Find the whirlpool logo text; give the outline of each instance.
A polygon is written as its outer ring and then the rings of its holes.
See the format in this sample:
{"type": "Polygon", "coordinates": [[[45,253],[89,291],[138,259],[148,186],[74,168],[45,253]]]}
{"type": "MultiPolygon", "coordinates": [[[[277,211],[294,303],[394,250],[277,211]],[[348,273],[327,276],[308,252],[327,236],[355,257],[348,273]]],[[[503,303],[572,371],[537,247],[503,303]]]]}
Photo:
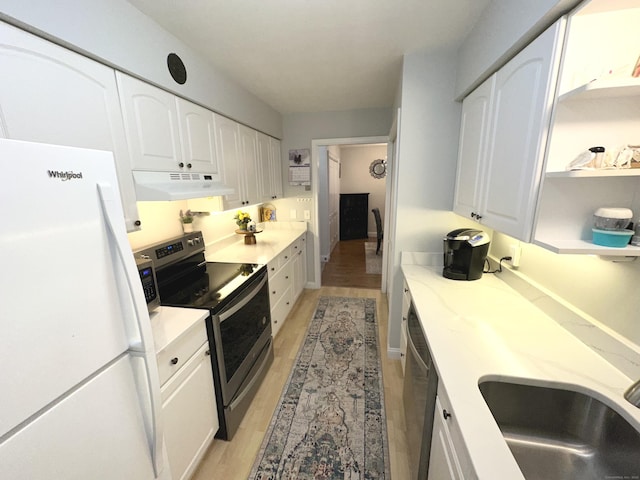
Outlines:
{"type": "Polygon", "coordinates": [[[48,176],[51,178],[58,179],[62,181],[66,181],[80,179],[84,178],[82,172],[78,172],[68,171],[64,172],[60,171],[54,171],[48,170],[48,176]]]}

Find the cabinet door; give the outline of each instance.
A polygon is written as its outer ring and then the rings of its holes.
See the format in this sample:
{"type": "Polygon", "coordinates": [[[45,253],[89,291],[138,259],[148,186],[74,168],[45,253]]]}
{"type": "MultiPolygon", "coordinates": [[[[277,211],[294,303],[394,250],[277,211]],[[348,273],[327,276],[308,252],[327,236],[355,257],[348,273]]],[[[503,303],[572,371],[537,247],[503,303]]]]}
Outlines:
{"type": "Polygon", "coordinates": [[[453,210],[460,215],[477,219],[480,212],[481,187],[483,174],[482,168],[485,161],[490,122],[491,104],[495,82],[495,75],[487,80],[463,100],[462,110],[457,170],[453,210]]]}
{"type": "Polygon", "coordinates": [[[301,237],[295,243],[292,251],[293,255],[292,262],[293,260],[294,291],[293,300],[296,300],[306,285],[306,244],[301,237]]]}
{"type": "Polygon", "coordinates": [[[282,170],[281,145],[281,141],[270,137],[269,141],[270,149],[270,161],[271,165],[270,169],[271,175],[271,192],[274,198],[282,198],[284,195],[283,191],[282,170]]]}
{"type": "Polygon", "coordinates": [[[258,182],[258,165],[257,142],[257,132],[254,130],[243,125],[239,125],[239,132],[241,159],[240,165],[242,166],[241,173],[244,177],[244,187],[245,185],[242,205],[252,205],[260,202],[258,182]]]}
{"type": "Polygon", "coordinates": [[[164,433],[172,478],[176,480],[187,479],[192,475],[218,429],[218,420],[211,364],[208,343],[205,343],[198,351],[161,389],[165,427],[164,433]]]}
{"type": "Polygon", "coordinates": [[[230,209],[239,208],[243,203],[243,192],[244,186],[242,176],[242,167],[240,163],[240,149],[238,124],[234,121],[215,113],[216,146],[218,159],[223,167],[224,184],[235,189],[235,193],[224,196],[224,209],[230,209]]]}
{"type": "Polygon", "coordinates": [[[131,158],[132,170],[141,170],[177,172],[187,171],[184,164],[181,151],[176,103],[174,95],[141,81],[118,72],[117,77],[121,103],[131,158]]]}
{"type": "Polygon", "coordinates": [[[405,280],[403,283],[403,293],[401,327],[401,342],[400,349],[401,363],[403,375],[405,371],[406,361],[407,341],[406,326],[408,318],[408,313],[410,308],[411,302],[411,295],[405,280]]]}
{"type": "Polygon", "coordinates": [[[485,179],[485,187],[482,194],[483,222],[495,229],[525,241],[530,240],[547,136],[549,128],[553,96],[556,84],[559,59],[557,44],[565,25],[562,19],[547,30],[500,70],[496,73],[494,98],[485,179]]]}
{"type": "Polygon", "coordinates": [[[215,181],[221,181],[222,177],[220,173],[216,152],[215,128],[213,112],[176,96],[176,102],[179,121],[180,135],[182,150],[182,155],[187,171],[212,174],[215,181]]]}
{"type": "Polygon", "coordinates": [[[257,132],[257,157],[258,175],[257,177],[259,197],[260,201],[268,201],[274,198],[273,192],[271,166],[271,151],[269,137],[263,133],[257,132]]]}
{"type": "Polygon", "coordinates": [[[0,23],[0,69],[3,73],[3,79],[0,83],[0,137],[19,140],[112,151],[115,158],[122,202],[128,231],[139,230],[139,223],[134,186],[129,165],[129,159],[114,70],[14,27],[0,23]]]}
{"type": "Polygon", "coordinates": [[[436,398],[436,407],[434,416],[432,444],[429,463],[429,467],[428,480],[461,480],[464,478],[462,474],[447,425],[443,415],[443,408],[439,398],[436,398]]]}

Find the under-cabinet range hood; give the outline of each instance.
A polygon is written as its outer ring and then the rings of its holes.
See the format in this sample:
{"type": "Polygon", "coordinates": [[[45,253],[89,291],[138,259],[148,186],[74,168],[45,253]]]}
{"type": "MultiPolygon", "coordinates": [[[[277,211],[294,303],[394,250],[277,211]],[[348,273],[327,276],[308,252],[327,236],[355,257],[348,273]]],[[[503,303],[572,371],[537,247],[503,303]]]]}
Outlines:
{"type": "Polygon", "coordinates": [[[133,171],[137,201],[168,201],[225,195],[234,193],[234,189],[227,186],[217,180],[215,175],[203,173],[156,172],[144,171],[133,171]]]}

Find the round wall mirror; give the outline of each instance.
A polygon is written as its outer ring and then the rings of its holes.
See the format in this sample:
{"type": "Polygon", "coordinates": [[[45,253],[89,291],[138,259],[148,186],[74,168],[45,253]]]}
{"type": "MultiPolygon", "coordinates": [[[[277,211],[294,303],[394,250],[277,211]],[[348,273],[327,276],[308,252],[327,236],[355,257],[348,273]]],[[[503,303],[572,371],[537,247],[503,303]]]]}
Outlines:
{"type": "Polygon", "coordinates": [[[375,159],[370,165],[369,170],[372,177],[379,179],[386,177],[386,160],[380,159],[375,159]]]}

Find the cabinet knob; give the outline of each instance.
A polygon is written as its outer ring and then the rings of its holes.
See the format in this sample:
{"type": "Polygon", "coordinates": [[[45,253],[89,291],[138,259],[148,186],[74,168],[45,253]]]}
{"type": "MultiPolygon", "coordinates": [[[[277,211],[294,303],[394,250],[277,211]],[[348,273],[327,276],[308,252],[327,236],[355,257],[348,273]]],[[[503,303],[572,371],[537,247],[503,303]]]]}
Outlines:
{"type": "Polygon", "coordinates": [[[206,356],[210,356],[211,355],[211,351],[210,350],[206,350],[205,354],[206,356]]]}
{"type": "Polygon", "coordinates": [[[177,165],[181,168],[184,168],[184,164],[185,163],[181,162],[177,165]]]}
{"type": "Polygon", "coordinates": [[[285,276],[285,279],[289,279],[289,276],[285,276]]]}
{"type": "Polygon", "coordinates": [[[135,226],[139,226],[141,225],[141,221],[140,220],[136,220],[135,222],[134,220],[134,224],[135,226]]]}
{"type": "Polygon", "coordinates": [[[405,356],[405,355],[406,354],[402,353],[400,354],[401,358],[405,356]]]}
{"type": "Polygon", "coordinates": [[[170,362],[172,365],[176,365],[179,361],[178,357],[175,357],[171,359],[170,362]]]}
{"type": "Polygon", "coordinates": [[[188,163],[187,166],[187,168],[190,168],[188,169],[192,168],[192,164],[190,163],[188,163]]]}
{"type": "Polygon", "coordinates": [[[271,294],[274,294],[275,296],[276,292],[275,290],[271,292],[273,293],[271,294]]]}
{"type": "Polygon", "coordinates": [[[443,416],[445,420],[452,417],[452,414],[445,409],[443,409],[443,416]]]}
{"type": "Polygon", "coordinates": [[[410,292],[409,291],[409,289],[407,288],[405,288],[403,289],[404,293],[410,292]]]}

